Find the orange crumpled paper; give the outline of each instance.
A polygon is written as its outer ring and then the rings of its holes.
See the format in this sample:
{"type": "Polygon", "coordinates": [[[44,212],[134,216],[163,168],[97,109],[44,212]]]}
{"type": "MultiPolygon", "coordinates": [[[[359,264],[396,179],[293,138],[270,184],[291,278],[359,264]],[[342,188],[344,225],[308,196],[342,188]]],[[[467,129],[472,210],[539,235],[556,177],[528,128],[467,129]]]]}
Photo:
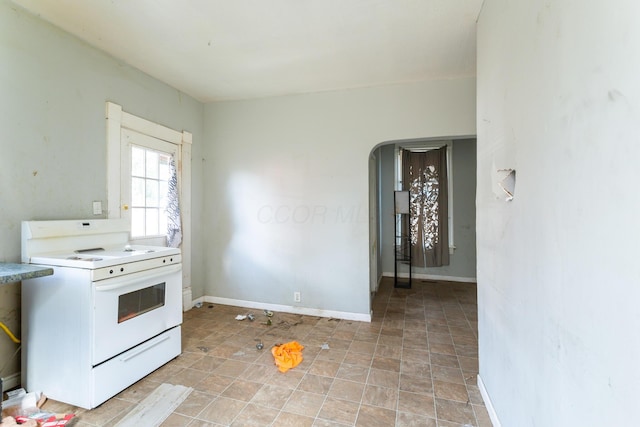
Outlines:
{"type": "Polygon", "coordinates": [[[291,341],[291,342],[272,347],[271,351],[273,356],[274,356],[275,362],[281,372],[285,372],[290,369],[298,365],[303,360],[302,351],[305,347],[295,341],[291,341]]]}

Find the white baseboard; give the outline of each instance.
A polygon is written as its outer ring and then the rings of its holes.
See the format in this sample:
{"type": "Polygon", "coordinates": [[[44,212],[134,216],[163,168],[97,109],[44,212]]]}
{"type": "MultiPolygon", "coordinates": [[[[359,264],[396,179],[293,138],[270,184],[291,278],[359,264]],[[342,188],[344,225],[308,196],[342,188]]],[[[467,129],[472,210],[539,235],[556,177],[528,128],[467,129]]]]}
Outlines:
{"type": "Polygon", "coordinates": [[[21,386],[21,374],[22,373],[19,372],[6,376],[2,378],[2,384],[3,391],[12,390],[10,389],[16,388],[21,386]]]}
{"type": "MultiPolygon", "coordinates": [[[[456,282],[473,283],[477,282],[476,278],[449,276],[436,275],[420,273],[412,273],[412,278],[417,279],[427,280],[448,281],[456,282]]],[[[394,277],[394,273],[390,272],[384,272],[382,276],[389,277],[394,277]]],[[[397,277],[405,278],[409,277],[408,273],[399,273],[397,277]]]]}
{"type": "Polygon", "coordinates": [[[199,302],[217,303],[218,304],[273,311],[314,316],[367,322],[371,322],[371,313],[367,314],[318,309],[305,307],[288,306],[284,305],[272,304],[258,302],[225,298],[219,297],[205,296],[194,301],[194,306],[199,302]]]}
{"type": "Polygon", "coordinates": [[[482,379],[478,373],[477,379],[477,383],[486,408],[493,426],[496,427],[502,427],[498,417],[494,407],[492,403],[482,379]]]}

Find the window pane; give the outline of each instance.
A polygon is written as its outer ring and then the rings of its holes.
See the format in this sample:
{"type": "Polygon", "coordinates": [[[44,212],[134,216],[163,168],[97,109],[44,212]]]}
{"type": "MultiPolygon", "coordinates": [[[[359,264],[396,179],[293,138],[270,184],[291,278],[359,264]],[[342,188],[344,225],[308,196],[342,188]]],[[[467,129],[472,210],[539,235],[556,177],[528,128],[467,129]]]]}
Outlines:
{"type": "Polygon", "coordinates": [[[159,220],[159,234],[166,234],[168,229],[168,218],[166,214],[166,211],[164,209],[160,211],[159,220]]]}
{"type": "Polygon", "coordinates": [[[169,166],[170,156],[164,154],[160,154],[159,165],[159,178],[162,180],[168,180],[169,174],[169,166]]]}
{"type": "Polygon", "coordinates": [[[159,188],[158,190],[159,183],[157,180],[147,179],[146,182],[146,207],[159,207],[159,188]]]}
{"type": "Polygon", "coordinates": [[[140,207],[144,207],[145,203],[145,180],[142,178],[132,177],[132,187],[131,198],[132,198],[131,202],[132,206],[140,207]]]}
{"type": "Polygon", "coordinates": [[[143,148],[132,146],[132,153],[131,151],[132,159],[132,176],[144,176],[145,170],[145,151],[143,148]]]}
{"type": "Polygon", "coordinates": [[[165,181],[160,181],[159,184],[159,207],[164,210],[167,206],[168,200],[168,183],[165,181]]]}
{"type": "Polygon", "coordinates": [[[159,229],[159,209],[147,208],[146,211],[146,235],[156,235],[160,234],[159,229]]]}
{"type": "Polygon", "coordinates": [[[159,178],[159,167],[158,163],[159,161],[159,157],[158,153],[154,151],[148,150],[146,154],[146,178],[159,178]]]}
{"type": "Polygon", "coordinates": [[[135,237],[145,236],[145,229],[144,225],[145,219],[145,208],[133,208],[131,218],[132,216],[132,221],[131,236],[135,237]]]}

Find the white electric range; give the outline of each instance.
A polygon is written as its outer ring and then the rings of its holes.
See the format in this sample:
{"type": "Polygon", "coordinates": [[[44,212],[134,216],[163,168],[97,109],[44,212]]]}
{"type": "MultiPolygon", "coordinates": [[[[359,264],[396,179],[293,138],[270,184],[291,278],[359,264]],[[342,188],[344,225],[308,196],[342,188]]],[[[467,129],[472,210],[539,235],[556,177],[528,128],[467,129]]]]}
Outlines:
{"type": "Polygon", "coordinates": [[[182,293],[182,269],[180,249],[166,247],[130,245],[128,222],[117,219],[99,220],[27,221],[22,223],[22,262],[52,267],[54,275],[22,281],[22,382],[27,391],[39,391],[52,399],[89,409],[94,408],[181,353],[182,293]]]}

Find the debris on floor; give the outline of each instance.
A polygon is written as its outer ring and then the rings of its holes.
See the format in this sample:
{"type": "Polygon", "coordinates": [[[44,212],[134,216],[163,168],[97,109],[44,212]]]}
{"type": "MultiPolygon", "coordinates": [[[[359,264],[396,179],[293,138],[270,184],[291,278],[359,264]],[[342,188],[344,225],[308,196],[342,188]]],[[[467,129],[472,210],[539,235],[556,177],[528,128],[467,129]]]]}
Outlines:
{"type": "Polygon", "coordinates": [[[241,321],[246,319],[248,317],[245,315],[237,315],[235,318],[235,320],[241,321]]]}
{"type": "Polygon", "coordinates": [[[276,366],[278,366],[279,371],[284,373],[285,372],[301,363],[303,359],[302,351],[305,347],[295,341],[290,342],[272,347],[271,352],[274,357],[276,366]]]}
{"type": "Polygon", "coordinates": [[[324,343],[321,345],[321,349],[324,350],[329,350],[330,348],[329,344],[328,343],[324,343]]]}
{"type": "Polygon", "coordinates": [[[24,423],[20,424],[18,424],[15,418],[11,416],[3,418],[2,419],[0,423],[0,427],[15,427],[19,426],[26,427],[37,427],[37,421],[35,420],[30,420],[24,423]]]}
{"type": "Polygon", "coordinates": [[[22,388],[7,392],[9,398],[2,403],[2,419],[0,427],[18,426],[29,427],[60,427],[68,425],[75,416],[75,414],[58,414],[45,411],[41,408],[47,399],[45,395],[37,392],[32,392],[28,393],[22,388]]]}
{"type": "Polygon", "coordinates": [[[271,326],[272,325],[272,321],[273,313],[272,311],[264,310],[265,317],[266,315],[267,317],[267,322],[265,323],[267,326],[271,326]]]}

